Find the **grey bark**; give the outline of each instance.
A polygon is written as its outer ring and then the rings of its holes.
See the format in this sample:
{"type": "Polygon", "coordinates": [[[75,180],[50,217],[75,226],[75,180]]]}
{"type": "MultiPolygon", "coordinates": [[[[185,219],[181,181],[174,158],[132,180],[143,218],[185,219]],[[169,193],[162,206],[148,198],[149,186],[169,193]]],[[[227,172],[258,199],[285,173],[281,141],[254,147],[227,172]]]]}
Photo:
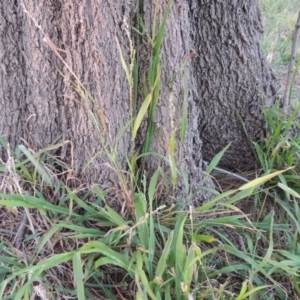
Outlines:
{"type": "Polygon", "coordinates": [[[192,26],[190,33],[198,54],[192,65],[193,82],[191,83],[192,97],[199,109],[198,120],[197,118],[198,127],[203,143],[202,149],[204,158],[209,161],[221,150],[232,141],[232,145],[222,160],[222,165],[231,168],[241,168],[253,164],[254,159],[240,122],[237,117],[237,111],[244,121],[250,138],[256,140],[263,137],[264,131],[264,122],[262,112],[262,107],[272,105],[277,96],[278,86],[272,71],[266,60],[261,47],[261,38],[263,31],[260,13],[257,0],[233,1],[229,0],[223,1],[203,1],[190,1],[190,19],[192,26]]]}
{"type": "MultiPolygon", "coordinates": [[[[83,100],[74,90],[72,82],[78,83],[73,75],[77,76],[96,102],[90,106],[93,113],[100,109],[105,125],[101,127],[105,140],[105,147],[112,148],[117,134],[129,121],[128,87],[116,43],[115,35],[120,42],[124,57],[128,63],[128,39],[122,27],[124,18],[132,25],[136,25],[137,1],[51,0],[30,0],[19,2],[1,1],[0,18],[0,56],[1,62],[0,79],[2,84],[0,90],[0,134],[14,146],[25,141],[36,151],[52,143],[62,133],[62,140],[71,140],[74,146],[74,167],[78,175],[93,156],[103,149],[83,100]],[[49,45],[52,41],[67,65],[63,63],[49,45]]],[[[262,98],[272,103],[276,88],[273,75],[263,56],[260,46],[261,24],[256,1],[183,1],[175,0],[167,22],[166,34],[162,50],[162,90],[156,116],[156,138],[153,149],[165,155],[168,151],[167,141],[171,131],[171,118],[177,129],[182,110],[183,90],[183,76],[188,73],[189,87],[189,119],[187,136],[179,163],[187,170],[192,186],[197,186],[203,177],[202,170],[202,150],[206,159],[210,159],[229,142],[235,141],[224,161],[228,165],[252,162],[253,158],[245,159],[249,152],[249,147],[236,116],[236,109],[241,114],[253,138],[262,135],[263,123],[261,113],[262,98]],[[194,49],[198,55],[179,74],[171,92],[169,81],[194,49]]],[[[108,168],[104,156],[99,155],[81,177],[89,183],[96,182],[110,188],[117,184],[115,172],[108,168]]],[[[122,168],[126,168],[126,159],[130,146],[130,135],[127,129],[120,140],[117,148],[122,168]]],[[[150,29],[153,18],[155,1],[146,0],[142,8],[146,28],[150,29]]],[[[144,41],[141,57],[140,77],[148,70],[143,70],[149,58],[146,53],[147,45],[144,41]]],[[[71,163],[71,148],[63,147],[59,154],[62,159],[71,163]]],[[[158,13],[162,17],[167,1],[161,1],[158,13]]],[[[208,198],[205,193],[201,192],[198,198],[208,198]]],[[[152,160],[151,165],[160,163],[152,160]]],[[[3,148],[1,155],[6,157],[3,148]]]]}
{"type": "MultiPolygon", "coordinates": [[[[128,46],[120,25],[125,15],[135,10],[133,6],[113,1],[104,1],[100,4],[93,1],[6,1],[1,2],[0,20],[1,24],[0,35],[1,59],[2,70],[0,74],[1,81],[0,98],[0,134],[11,143],[11,148],[25,141],[31,149],[37,151],[53,142],[59,135],[63,135],[62,140],[72,140],[74,154],[69,147],[62,148],[58,154],[64,161],[70,162],[74,159],[75,172],[80,173],[84,167],[96,153],[102,150],[85,102],[74,90],[73,83],[77,86],[81,84],[70,74],[71,69],[90,93],[97,103],[89,106],[95,114],[99,108],[106,121],[107,132],[103,133],[107,138],[105,146],[111,147],[117,134],[128,121],[128,89],[125,77],[120,61],[115,36],[120,40],[122,50],[126,53],[128,46]],[[64,60],[66,65],[61,61],[48,43],[52,43],[64,60]]],[[[104,167],[105,160],[99,156],[85,174],[84,178],[90,182],[105,182],[111,187],[116,180],[109,168],[104,167]]],[[[119,144],[118,151],[124,162],[124,155],[129,149],[129,136],[126,132],[119,144]]],[[[1,156],[5,156],[4,149],[1,156]]]]}

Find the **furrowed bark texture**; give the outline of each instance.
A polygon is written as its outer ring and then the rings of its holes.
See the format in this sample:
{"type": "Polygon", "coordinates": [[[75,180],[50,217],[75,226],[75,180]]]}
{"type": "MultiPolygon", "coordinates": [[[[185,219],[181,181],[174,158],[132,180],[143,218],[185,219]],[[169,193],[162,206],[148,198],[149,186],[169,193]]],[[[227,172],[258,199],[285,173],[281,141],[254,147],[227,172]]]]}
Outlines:
{"type": "MultiPolygon", "coordinates": [[[[116,143],[117,135],[130,121],[129,91],[116,40],[118,39],[125,61],[129,62],[129,42],[124,27],[124,19],[130,25],[137,26],[137,2],[132,0],[123,1],[67,0],[26,0],[20,1],[5,1],[0,3],[0,81],[0,134],[11,143],[11,148],[25,142],[36,151],[52,143],[61,134],[63,141],[69,140],[73,143],[74,154],[69,146],[62,147],[58,155],[67,162],[74,160],[74,168],[79,174],[90,159],[105,148],[112,153],[116,143]],[[91,111],[98,119],[98,127],[94,125],[91,111]],[[90,94],[85,93],[83,85],[90,94]],[[103,137],[103,144],[99,136],[103,137]]],[[[189,83],[188,110],[189,115],[185,142],[182,150],[177,136],[177,158],[179,166],[187,170],[192,189],[200,184],[202,179],[202,153],[207,161],[229,143],[234,142],[223,161],[226,166],[238,166],[253,162],[249,146],[235,111],[240,113],[252,138],[263,135],[262,100],[271,105],[276,93],[276,86],[273,74],[266,62],[260,46],[262,28],[256,0],[234,1],[174,0],[168,18],[161,54],[162,67],[161,94],[155,117],[155,138],[152,150],[168,156],[168,142],[172,131],[179,132],[183,106],[184,80],[185,75],[189,83]],[[198,53],[193,59],[187,59],[194,50],[198,53]],[[177,74],[172,88],[169,81],[177,74]],[[186,67],[180,67],[187,61],[186,67]]],[[[139,79],[148,72],[150,44],[146,37],[151,36],[151,28],[155,13],[160,24],[168,0],[159,1],[159,8],[155,11],[155,1],[145,0],[141,9],[147,34],[141,38],[140,67],[139,79]]],[[[112,188],[117,182],[115,171],[108,167],[104,155],[98,155],[81,178],[87,182],[100,182],[103,188],[112,188]]],[[[126,129],[116,148],[117,155],[120,159],[122,169],[126,169],[126,157],[130,148],[130,132],[126,129]]],[[[153,171],[160,163],[157,157],[150,160],[149,167],[153,171]]],[[[208,195],[200,191],[199,199],[207,199],[208,195]]],[[[2,148],[1,156],[5,159],[5,152],[2,148]]],[[[143,141],[143,129],[139,139],[143,141]]]]}
{"type": "Polygon", "coordinates": [[[257,0],[233,1],[229,0],[221,1],[190,1],[191,38],[198,53],[192,64],[192,80],[191,85],[192,97],[199,109],[199,114],[192,117],[197,117],[198,129],[203,142],[203,155],[206,160],[210,160],[228,144],[233,143],[222,160],[223,165],[230,168],[238,168],[253,164],[254,159],[241,124],[237,117],[238,112],[245,123],[249,135],[254,141],[263,136],[264,123],[262,109],[264,103],[268,106],[272,105],[276,95],[278,87],[271,69],[266,60],[261,48],[261,36],[263,31],[257,0]]]}
{"type": "MultiPolygon", "coordinates": [[[[74,166],[77,172],[81,172],[83,168],[97,152],[103,150],[88,110],[96,115],[100,110],[102,121],[106,124],[99,129],[105,140],[105,146],[111,149],[117,134],[129,121],[128,87],[120,59],[120,55],[116,42],[116,36],[127,59],[128,42],[120,26],[125,16],[134,11],[134,7],[128,0],[124,6],[122,1],[104,1],[98,2],[86,0],[82,1],[56,1],[29,0],[27,1],[5,1],[1,3],[0,18],[0,31],[1,63],[2,69],[0,73],[1,86],[0,93],[0,134],[11,143],[11,148],[25,141],[29,146],[36,151],[52,143],[59,135],[63,135],[62,140],[72,140],[74,154],[69,147],[62,148],[59,154],[62,160],[70,162],[74,158],[74,166]],[[95,103],[86,103],[87,96],[81,97],[74,91],[81,88],[80,81],[90,94],[95,103]],[[57,53],[62,57],[65,63],[60,60],[57,53]]],[[[94,182],[114,182],[115,178],[109,168],[102,165],[105,161],[99,156],[85,174],[85,181],[94,182]]],[[[129,135],[127,131],[119,142],[118,151],[123,160],[129,148],[129,135]]],[[[1,157],[5,156],[3,148],[1,157]]]]}

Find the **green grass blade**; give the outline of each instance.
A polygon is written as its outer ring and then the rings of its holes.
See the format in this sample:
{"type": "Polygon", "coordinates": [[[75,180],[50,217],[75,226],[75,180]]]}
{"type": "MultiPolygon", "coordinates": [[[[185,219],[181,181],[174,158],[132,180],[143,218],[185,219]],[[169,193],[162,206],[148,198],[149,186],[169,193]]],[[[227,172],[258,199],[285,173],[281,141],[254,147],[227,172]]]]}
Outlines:
{"type": "Polygon", "coordinates": [[[100,199],[103,201],[105,201],[105,196],[106,196],[104,191],[97,185],[96,185],[94,186],[93,186],[92,190],[98,197],[100,199]]]}
{"type": "Polygon", "coordinates": [[[257,143],[253,142],[254,147],[256,156],[259,162],[265,173],[267,173],[269,170],[269,165],[266,161],[267,159],[266,154],[267,154],[266,150],[265,150],[257,143]]]}
{"type": "Polygon", "coordinates": [[[157,282],[163,281],[162,280],[162,276],[166,270],[166,265],[167,259],[170,254],[173,241],[174,232],[172,231],[169,235],[169,236],[166,243],[160,258],[157,264],[156,272],[156,276],[158,280],[157,282]]]}
{"type": "Polygon", "coordinates": [[[73,255],[74,255],[75,251],[70,251],[72,252],[60,253],[62,254],[57,254],[40,262],[37,266],[42,268],[45,270],[61,264],[72,259],[73,255]]]}
{"type": "Polygon", "coordinates": [[[170,289],[170,285],[168,285],[165,287],[164,298],[166,300],[172,300],[171,295],[170,289]]]}
{"type": "Polygon", "coordinates": [[[276,199],[276,200],[284,210],[287,214],[290,219],[291,220],[293,221],[295,226],[297,230],[299,235],[300,235],[300,224],[299,220],[297,220],[295,216],[288,206],[285,202],[279,199],[276,199]]]}
{"type": "Polygon", "coordinates": [[[143,269],[143,258],[140,252],[137,252],[137,263],[136,272],[141,280],[145,288],[147,293],[152,300],[157,300],[154,293],[153,292],[151,288],[147,277],[143,269]]]}
{"type": "Polygon", "coordinates": [[[149,263],[149,267],[148,267],[151,277],[153,276],[153,265],[155,250],[156,238],[156,234],[154,224],[154,218],[152,213],[153,211],[153,203],[155,195],[158,178],[160,173],[160,169],[157,169],[152,176],[150,181],[148,190],[149,206],[150,215],[149,220],[149,252],[148,257],[149,263]]]}
{"type": "Polygon", "coordinates": [[[138,225],[137,228],[140,240],[144,248],[147,249],[149,248],[149,234],[148,223],[148,219],[145,219],[146,213],[146,202],[145,195],[141,192],[135,194],[134,199],[135,209],[136,221],[138,225]]]}
{"type": "Polygon", "coordinates": [[[133,130],[132,135],[132,141],[134,141],[136,137],[138,129],[139,129],[142,122],[146,113],[147,113],[148,108],[152,100],[152,97],[153,95],[151,91],[147,96],[142,105],[140,109],[134,122],[133,130]]]}
{"type": "Polygon", "coordinates": [[[26,299],[25,295],[30,291],[30,287],[33,283],[41,274],[44,270],[40,268],[39,268],[32,274],[30,274],[30,277],[22,287],[21,286],[14,298],[14,300],[21,300],[26,299]]]}
{"type": "Polygon", "coordinates": [[[152,211],[152,207],[157,183],[160,170],[159,169],[155,171],[151,178],[149,185],[148,193],[149,201],[149,205],[150,211],[152,211]]]}
{"type": "MultiPolygon", "coordinates": [[[[116,265],[126,270],[131,271],[133,271],[129,269],[129,263],[128,259],[125,258],[125,256],[113,250],[109,247],[103,243],[98,241],[90,241],[85,245],[80,248],[80,253],[89,253],[96,252],[100,253],[105,256],[106,256],[114,261],[114,265],[116,265]]],[[[95,267],[97,267],[97,260],[95,263],[95,267]]]]}
{"type": "Polygon", "coordinates": [[[84,283],[84,278],[83,274],[82,265],[81,255],[79,251],[75,253],[73,257],[73,270],[75,285],[76,286],[77,298],[79,300],[85,300],[84,283]]]}
{"type": "Polygon", "coordinates": [[[251,266],[255,273],[254,274],[258,271],[259,272],[263,275],[269,280],[276,286],[278,286],[278,284],[274,279],[274,278],[267,273],[265,269],[261,268],[259,264],[252,258],[246,253],[237,249],[234,247],[224,244],[223,246],[226,251],[231,254],[237,257],[238,257],[246,262],[251,266]]]}
{"type": "Polygon", "coordinates": [[[154,56],[158,55],[164,38],[166,21],[170,11],[172,3],[172,0],[170,0],[166,8],[166,10],[163,17],[162,22],[159,29],[157,34],[156,36],[155,43],[153,51],[154,56]]]}
{"type": "Polygon", "coordinates": [[[195,261],[198,260],[198,256],[196,259],[196,254],[195,247],[197,247],[195,243],[193,241],[188,251],[185,263],[183,274],[183,284],[182,288],[185,293],[189,293],[193,277],[194,270],[196,265],[195,266],[195,261]]]}
{"type": "Polygon", "coordinates": [[[210,174],[212,171],[218,164],[221,159],[224,155],[224,154],[230,146],[232,144],[228,144],[226,147],[215,156],[207,167],[205,171],[208,174],[210,174]]]}
{"type": "Polygon", "coordinates": [[[269,240],[269,246],[266,254],[262,261],[259,265],[260,267],[264,267],[270,259],[274,250],[273,232],[274,215],[274,211],[272,210],[270,214],[270,223],[269,240]]]}
{"type": "Polygon", "coordinates": [[[196,212],[205,212],[211,208],[217,203],[223,199],[225,199],[229,196],[237,192],[234,190],[230,190],[218,195],[210,201],[197,208],[196,207],[196,212]]]}
{"type": "Polygon", "coordinates": [[[245,184],[241,187],[239,189],[240,191],[245,190],[250,188],[254,188],[259,186],[263,184],[273,178],[293,168],[294,167],[291,167],[284,170],[282,170],[275,172],[272,173],[258,178],[253,180],[250,182],[245,184]]]}
{"type": "Polygon", "coordinates": [[[180,214],[177,219],[175,226],[174,234],[175,238],[173,240],[173,251],[176,253],[173,253],[174,257],[175,267],[176,276],[175,280],[175,284],[176,294],[178,298],[180,298],[182,294],[181,286],[182,278],[180,275],[183,274],[184,266],[185,255],[183,239],[183,230],[187,215],[183,214],[180,214]]]}
{"type": "Polygon", "coordinates": [[[74,255],[74,251],[70,251],[72,252],[60,253],[62,254],[57,254],[40,262],[36,265],[30,266],[14,272],[11,276],[1,283],[0,287],[0,298],[1,300],[7,284],[19,275],[28,274],[28,273],[33,274],[40,271],[41,269],[41,272],[53,267],[61,264],[72,259],[73,255],[74,255]]]}
{"type": "Polygon", "coordinates": [[[130,72],[125,61],[122,51],[119,41],[117,38],[118,37],[115,37],[117,46],[119,51],[121,63],[126,75],[127,80],[130,85],[131,85],[131,79],[130,72]]]}
{"type": "Polygon", "coordinates": [[[109,220],[110,220],[114,223],[119,226],[127,225],[127,221],[122,218],[123,217],[111,208],[108,206],[106,206],[106,215],[107,215],[109,220]]]}
{"type": "Polygon", "coordinates": [[[173,185],[175,185],[177,181],[177,173],[178,173],[175,160],[175,130],[171,135],[171,136],[169,140],[169,161],[171,172],[171,180],[173,185]]]}
{"type": "MultiPolygon", "coordinates": [[[[68,209],[54,205],[42,199],[33,196],[27,195],[14,194],[8,195],[10,194],[4,194],[0,193],[0,198],[8,200],[0,200],[0,204],[13,208],[14,206],[19,207],[26,207],[30,208],[41,209],[68,215],[69,211],[68,209]]],[[[74,215],[76,215],[75,212],[74,215]]]]}
{"type": "Polygon", "coordinates": [[[18,148],[26,155],[29,160],[39,173],[46,182],[48,184],[51,186],[52,186],[52,181],[50,177],[41,163],[39,163],[36,159],[24,145],[19,145],[18,148]]]}
{"type": "Polygon", "coordinates": [[[298,297],[299,299],[300,297],[300,289],[299,280],[299,276],[292,276],[292,278],[293,286],[298,297]]]}
{"type": "Polygon", "coordinates": [[[281,183],[276,184],[284,191],[289,194],[297,198],[300,198],[300,196],[297,192],[285,185],[281,183]]]}
{"type": "Polygon", "coordinates": [[[66,187],[68,194],[68,198],[70,199],[74,199],[74,200],[78,205],[84,209],[89,213],[92,215],[97,215],[98,213],[98,211],[94,209],[91,205],[89,205],[84,201],[78,197],[75,190],[71,190],[70,188],[66,187]]]}
{"type": "Polygon", "coordinates": [[[212,243],[217,241],[218,240],[214,237],[209,235],[199,234],[192,234],[192,239],[197,242],[203,242],[211,244],[212,243]]]}
{"type": "Polygon", "coordinates": [[[8,146],[8,144],[5,139],[4,140],[2,136],[0,136],[0,143],[6,150],[8,146]]]}
{"type": "Polygon", "coordinates": [[[44,247],[46,243],[50,241],[51,237],[60,230],[61,225],[59,224],[55,224],[47,233],[43,235],[41,239],[40,239],[38,244],[35,250],[35,255],[39,255],[38,254],[44,247]]]}
{"type": "Polygon", "coordinates": [[[263,285],[265,286],[256,287],[247,292],[244,293],[239,295],[236,299],[237,300],[250,299],[252,299],[248,297],[251,297],[251,295],[254,295],[254,299],[256,299],[255,294],[256,292],[260,290],[265,289],[272,287],[271,285],[263,285]]]}

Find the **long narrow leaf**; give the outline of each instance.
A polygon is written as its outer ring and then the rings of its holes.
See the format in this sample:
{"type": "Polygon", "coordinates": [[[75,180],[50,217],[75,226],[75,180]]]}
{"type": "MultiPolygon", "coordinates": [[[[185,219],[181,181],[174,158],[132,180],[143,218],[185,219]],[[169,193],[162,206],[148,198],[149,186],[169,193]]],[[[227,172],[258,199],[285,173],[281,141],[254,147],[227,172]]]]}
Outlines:
{"type": "Polygon", "coordinates": [[[157,300],[151,288],[147,277],[143,269],[143,260],[142,256],[140,252],[137,252],[137,263],[136,272],[140,278],[145,288],[147,293],[152,300],[157,300]]]}
{"type": "Polygon", "coordinates": [[[167,259],[170,254],[173,241],[174,232],[172,231],[169,236],[166,243],[160,258],[157,265],[156,272],[156,276],[158,280],[158,282],[162,281],[162,276],[163,274],[166,270],[166,265],[167,259]]]}
{"type": "Polygon", "coordinates": [[[207,174],[210,174],[212,171],[218,164],[221,159],[224,155],[224,154],[230,146],[232,144],[228,144],[225,148],[216,155],[215,156],[207,167],[205,171],[206,171],[207,174]]]}
{"type": "Polygon", "coordinates": [[[148,224],[149,218],[145,219],[146,213],[146,202],[145,195],[141,192],[137,193],[134,198],[136,219],[138,234],[139,234],[139,238],[142,244],[145,249],[148,249],[149,245],[149,231],[148,224]]]}
{"type": "Polygon", "coordinates": [[[285,185],[281,183],[278,183],[278,185],[282,190],[291,195],[297,198],[300,198],[300,196],[297,192],[285,185]]]}
{"type": "Polygon", "coordinates": [[[76,286],[77,298],[79,300],[85,300],[84,284],[83,275],[82,265],[81,256],[80,252],[76,252],[73,257],[73,270],[75,285],[76,286]]]}
{"type": "Polygon", "coordinates": [[[136,137],[137,132],[140,127],[141,124],[147,111],[150,104],[152,100],[152,92],[150,92],[147,96],[142,105],[140,109],[134,122],[133,130],[132,135],[132,141],[134,141],[136,137]]]}
{"type": "Polygon", "coordinates": [[[263,184],[273,178],[291,169],[293,169],[293,167],[291,167],[284,170],[282,170],[275,172],[272,173],[258,178],[253,180],[251,182],[244,184],[241,188],[240,186],[239,190],[245,190],[251,188],[257,187],[263,184]]]}
{"type": "MultiPolygon", "coordinates": [[[[98,241],[92,241],[83,246],[79,251],[82,253],[88,253],[97,252],[112,259],[113,262],[114,260],[114,264],[126,270],[133,271],[129,269],[129,262],[127,258],[123,255],[113,250],[103,243],[102,243],[98,241]]],[[[95,267],[98,267],[98,264],[96,260],[95,265],[95,267]]]]}
{"type": "Polygon", "coordinates": [[[159,51],[163,41],[165,31],[165,27],[168,15],[169,15],[170,9],[171,9],[172,1],[170,0],[166,8],[166,10],[164,14],[163,19],[156,37],[154,48],[153,50],[154,56],[158,55],[159,51]]]}
{"type": "Polygon", "coordinates": [[[181,274],[183,274],[184,264],[184,255],[185,257],[183,238],[183,230],[187,215],[183,214],[179,215],[175,226],[175,229],[174,233],[175,237],[173,240],[173,251],[175,251],[175,268],[176,276],[175,280],[176,290],[176,296],[180,298],[182,293],[181,286],[182,279],[180,275],[181,274]]]}
{"type": "Polygon", "coordinates": [[[24,145],[19,145],[18,147],[27,157],[39,173],[47,183],[47,184],[52,185],[52,181],[50,177],[45,169],[42,165],[42,164],[37,161],[37,160],[24,145]]]}

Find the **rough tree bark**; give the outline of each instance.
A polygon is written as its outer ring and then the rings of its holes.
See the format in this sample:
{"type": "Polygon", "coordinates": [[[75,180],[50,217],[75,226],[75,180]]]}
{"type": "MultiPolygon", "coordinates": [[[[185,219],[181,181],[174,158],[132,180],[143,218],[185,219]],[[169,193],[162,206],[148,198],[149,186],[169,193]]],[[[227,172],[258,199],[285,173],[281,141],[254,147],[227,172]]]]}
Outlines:
{"type": "Polygon", "coordinates": [[[240,121],[237,117],[237,112],[241,116],[246,126],[250,138],[256,140],[264,135],[264,122],[262,112],[262,106],[272,106],[277,96],[278,86],[272,71],[266,60],[261,47],[261,40],[263,29],[257,0],[233,1],[229,0],[223,1],[190,1],[191,38],[198,53],[192,65],[191,77],[193,81],[191,85],[192,97],[199,109],[198,120],[198,127],[203,143],[202,152],[204,157],[208,161],[225,146],[232,142],[231,146],[222,159],[222,164],[229,168],[242,168],[253,165],[253,155],[240,121]]]}
{"type": "MultiPolygon", "coordinates": [[[[71,140],[74,147],[74,168],[79,174],[90,159],[102,149],[83,100],[74,90],[72,82],[78,83],[73,75],[77,76],[96,101],[91,108],[94,112],[99,108],[105,121],[106,146],[110,148],[118,133],[129,120],[128,86],[121,63],[115,37],[119,40],[123,54],[128,62],[128,39],[123,29],[124,19],[131,25],[136,26],[137,1],[89,0],[35,0],[13,1],[1,1],[0,18],[0,58],[1,62],[0,79],[2,84],[0,88],[0,134],[14,146],[25,141],[35,151],[51,143],[62,133],[62,140],[71,140]],[[55,46],[66,64],[61,61],[55,52],[55,46]]],[[[236,114],[236,109],[242,115],[253,139],[262,134],[263,124],[261,113],[262,99],[270,104],[275,98],[276,86],[273,75],[263,56],[260,44],[262,28],[256,0],[234,1],[183,1],[175,0],[168,18],[165,38],[162,50],[162,90],[156,116],[157,132],[167,133],[165,137],[157,136],[154,149],[167,153],[167,137],[171,131],[171,118],[178,119],[182,111],[183,87],[183,74],[189,74],[189,117],[188,130],[184,148],[184,160],[180,162],[187,170],[191,181],[196,185],[202,179],[202,149],[206,160],[210,159],[229,142],[234,142],[224,161],[225,165],[248,163],[254,160],[249,155],[249,147],[236,114]],[[194,51],[198,52],[196,56],[178,75],[172,92],[168,83],[183,62],[194,51]],[[170,114],[170,105],[175,108],[175,113],[170,114]]],[[[89,182],[98,182],[110,188],[116,181],[115,173],[105,166],[106,159],[100,154],[82,177],[89,182]]],[[[126,168],[126,156],[130,147],[130,135],[127,130],[117,145],[122,167],[126,168]]],[[[154,12],[154,1],[145,0],[141,9],[146,28],[151,28],[154,12]]],[[[71,150],[67,147],[62,147],[59,154],[63,160],[70,162],[71,150]]],[[[168,1],[161,0],[157,14],[161,17],[168,1]]],[[[141,66],[146,66],[148,58],[146,54],[140,58],[141,66]]],[[[1,155],[5,160],[5,152],[3,148],[1,155]]],[[[140,68],[140,74],[147,72],[140,68]]],[[[202,193],[201,198],[208,197],[202,193]]]]}
{"type": "MultiPolygon", "coordinates": [[[[98,3],[94,1],[1,1],[1,23],[0,38],[2,71],[0,76],[2,84],[1,91],[0,134],[11,143],[11,148],[25,141],[30,147],[36,151],[52,143],[62,133],[62,140],[71,140],[74,148],[73,153],[69,145],[60,149],[61,153],[55,153],[69,163],[73,154],[75,169],[79,173],[95,154],[101,150],[98,137],[84,101],[75,91],[71,83],[80,84],[69,71],[72,70],[92,96],[106,121],[107,133],[113,139],[129,119],[128,88],[124,72],[121,66],[119,52],[116,46],[115,35],[120,41],[123,52],[127,51],[127,40],[120,26],[124,17],[135,11],[135,6],[113,1],[102,1],[98,3]],[[62,62],[50,46],[52,43],[62,57],[66,64],[62,62]]],[[[99,156],[85,174],[84,179],[90,182],[102,182],[111,186],[116,180],[109,168],[103,166],[104,160],[99,156]]],[[[119,144],[119,154],[124,163],[124,155],[129,149],[129,135],[125,134],[119,144]]],[[[96,114],[96,108],[93,104],[91,110],[96,114]]],[[[106,146],[110,146],[107,140],[106,146]]]]}

